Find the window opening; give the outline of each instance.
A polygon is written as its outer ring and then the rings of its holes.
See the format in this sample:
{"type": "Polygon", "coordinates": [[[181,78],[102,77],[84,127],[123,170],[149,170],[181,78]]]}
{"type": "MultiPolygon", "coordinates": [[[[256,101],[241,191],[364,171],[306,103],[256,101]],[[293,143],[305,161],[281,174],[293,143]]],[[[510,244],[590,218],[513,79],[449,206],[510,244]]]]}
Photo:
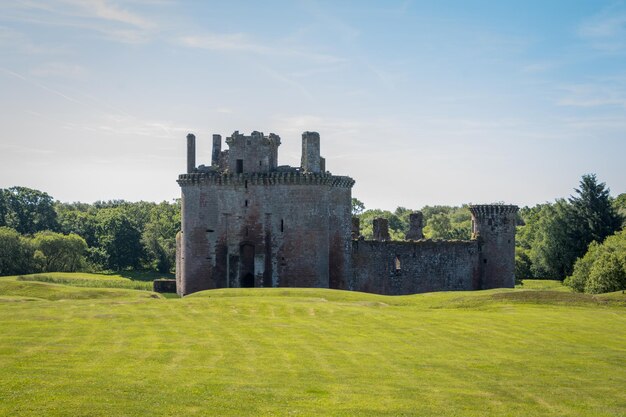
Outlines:
{"type": "Polygon", "coordinates": [[[243,159],[237,159],[236,162],[236,173],[243,173],[243,159]]]}
{"type": "Polygon", "coordinates": [[[284,221],[285,220],[281,219],[280,226],[280,231],[283,232],[284,232],[284,221]]]}

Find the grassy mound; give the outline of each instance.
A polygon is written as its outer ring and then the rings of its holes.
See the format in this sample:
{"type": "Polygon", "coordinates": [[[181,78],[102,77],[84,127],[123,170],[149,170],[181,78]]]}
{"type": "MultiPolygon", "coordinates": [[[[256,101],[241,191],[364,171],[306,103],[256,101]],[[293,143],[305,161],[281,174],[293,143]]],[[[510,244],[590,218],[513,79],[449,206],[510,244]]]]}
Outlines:
{"type": "Polygon", "coordinates": [[[102,288],[83,288],[64,285],[41,282],[33,282],[8,279],[4,278],[0,280],[0,296],[7,297],[26,297],[32,299],[39,299],[52,301],[59,300],[76,300],[99,299],[113,299],[128,298],[132,299],[161,298],[158,294],[151,292],[122,289],[102,288]]]}
{"type": "Polygon", "coordinates": [[[31,281],[52,283],[68,285],[78,287],[105,288],[119,288],[152,291],[152,282],[148,281],[131,279],[117,274],[98,274],[78,272],[74,273],[58,272],[51,272],[49,273],[44,273],[25,275],[21,275],[14,278],[19,281],[31,281]]]}

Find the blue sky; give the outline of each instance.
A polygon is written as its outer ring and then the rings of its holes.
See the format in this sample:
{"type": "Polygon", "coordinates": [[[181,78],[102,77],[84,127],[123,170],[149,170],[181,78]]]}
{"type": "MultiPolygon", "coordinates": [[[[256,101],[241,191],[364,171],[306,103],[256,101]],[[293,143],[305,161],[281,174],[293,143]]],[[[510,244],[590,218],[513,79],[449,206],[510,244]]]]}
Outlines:
{"type": "Polygon", "coordinates": [[[528,206],[570,195],[584,173],[594,173],[611,188],[613,195],[626,191],[626,2],[620,1],[410,1],[179,2],[164,0],[0,0],[0,187],[22,185],[43,190],[62,201],[117,199],[162,201],[180,196],[175,177],[185,169],[185,135],[191,131],[198,137],[198,163],[210,162],[210,134],[259,131],[281,135],[280,164],[299,165],[300,134],[307,129],[320,132],[323,152],[331,173],[355,177],[354,195],[371,208],[419,207],[423,205],[504,202],[528,206]]]}

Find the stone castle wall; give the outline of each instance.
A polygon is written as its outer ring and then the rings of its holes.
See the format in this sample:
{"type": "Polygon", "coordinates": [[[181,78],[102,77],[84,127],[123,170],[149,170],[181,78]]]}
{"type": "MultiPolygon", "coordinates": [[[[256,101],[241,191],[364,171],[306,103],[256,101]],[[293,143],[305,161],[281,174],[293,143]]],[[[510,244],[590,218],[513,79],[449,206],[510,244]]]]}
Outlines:
{"type": "Polygon", "coordinates": [[[353,268],[350,290],[392,295],[412,294],[424,292],[480,289],[479,246],[478,241],[443,241],[423,240],[412,242],[354,240],[352,244],[351,256],[353,268]]]}
{"type": "Polygon", "coordinates": [[[182,192],[182,212],[181,231],[177,237],[176,278],[177,292],[182,295],[213,288],[238,287],[311,287],[332,288],[395,295],[448,290],[470,290],[514,286],[515,206],[496,205],[470,206],[472,217],[472,241],[432,241],[423,239],[423,215],[412,213],[406,242],[390,241],[387,219],[374,219],[374,241],[366,241],[359,237],[359,223],[351,217],[351,189],[355,181],[349,177],[333,175],[325,171],[325,160],[320,155],[319,133],[303,132],[301,167],[278,166],[279,136],[253,132],[249,137],[236,132],[225,140],[230,149],[221,151],[221,137],[214,134],[210,167],[195,165],[195,135],[187,136],[188,172],[179,176],[178,182],[182,192]]]}

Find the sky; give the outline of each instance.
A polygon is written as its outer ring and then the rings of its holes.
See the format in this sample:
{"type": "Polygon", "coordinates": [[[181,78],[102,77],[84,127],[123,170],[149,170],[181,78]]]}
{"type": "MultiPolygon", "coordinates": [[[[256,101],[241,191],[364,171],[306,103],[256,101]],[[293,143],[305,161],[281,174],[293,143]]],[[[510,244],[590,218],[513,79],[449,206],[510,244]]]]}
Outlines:
{"type": "Polygon", "coordinates": [[[210,164],[211,135],[258,131],[280,135],[279,164],[299,166],[302,131],[319,131],[327,169],[337,175],[348,175],[357,180],[352,193],[370,208],[394,209],[398,206],[417,209],[425,205],[505,202],[525,207],[572,195],[582,175],[592,172],[616,194],[626,192],[626,1],[527,0],[523,1],[262,1],[76,0],[0,0],[0,188],[24,186],[45,191],[57,200],[90,202],[109,199],[171,201],[181,195],[175,179],[186,170],[186,133],[197,135],[197,164],[210,164]]]}

